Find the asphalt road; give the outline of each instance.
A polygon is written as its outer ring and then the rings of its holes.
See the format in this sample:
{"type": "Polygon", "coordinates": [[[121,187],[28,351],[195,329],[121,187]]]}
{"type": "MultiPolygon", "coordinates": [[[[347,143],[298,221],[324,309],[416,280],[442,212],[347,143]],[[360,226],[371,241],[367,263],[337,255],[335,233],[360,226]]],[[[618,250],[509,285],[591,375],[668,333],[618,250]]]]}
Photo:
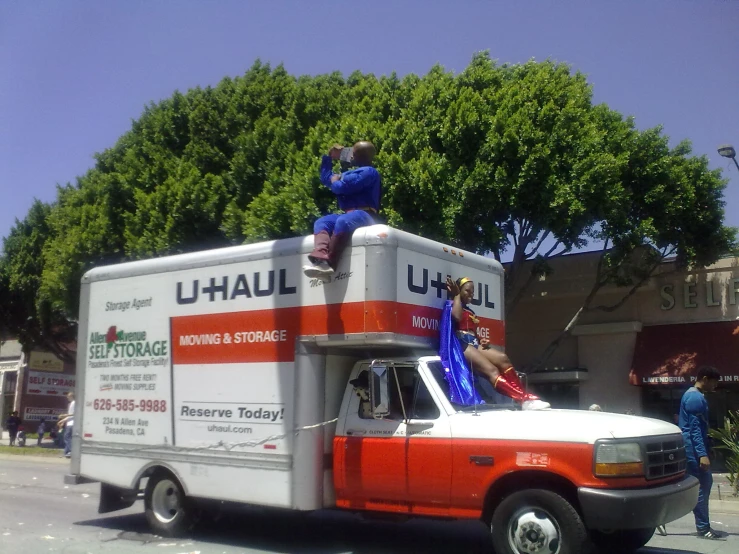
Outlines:
{"type": "MultiPolygon", "coordinates": [[[[66,554],[130,553],[193,554],[291,553],[300,554],[449,553],[492,554],[485,526],[474,522],[432,522],[413,520],[405,523],[365,521],[355,516],[341,513],[295,514],[256,512],[241,514],[197,530],[191,539],[183,540],[162,539],[149,534],[141,502],[127,510],[101,516],[97,514],[99,484],[67,486],[62,483],[69,462],[58,458],[43,459],[13,456],[0,456],[0,552],[19,554],[61,553],[66,554]]],[[[702,541],[691,534],[695,531],[691,515],[667,526],[668,537],[656,536],[641,554],[682,554],[695,553],[736,554],[739,550],[739,501],[726,508],[727,514],[713,510],[714,527],[731,533],[725,542],[702,541]]]]}

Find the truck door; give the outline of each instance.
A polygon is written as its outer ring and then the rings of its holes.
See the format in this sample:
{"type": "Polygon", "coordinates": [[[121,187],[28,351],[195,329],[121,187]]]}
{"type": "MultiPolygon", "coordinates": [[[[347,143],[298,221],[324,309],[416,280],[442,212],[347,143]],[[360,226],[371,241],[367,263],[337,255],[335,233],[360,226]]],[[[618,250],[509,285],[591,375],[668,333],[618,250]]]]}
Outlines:
{"type": "MultiPolygon", "coordinates": [[[[337,482],[337,495],[346,497],[350,506],[418,513],[443,513],[449,506],[451,480],[451,434],[447,419],[441,413],[418,368],[413,365],[392,365],[389,377],[389,415],[383,419],[374,419],[363,401],[356,394],[349,405],[345,428],[342,487],[337,482]]],[[[338,442],[335,447],[342,448],[338,442]]]]}
{"type": "Polygon", "coordinates": [[[451,432],[448,418],[441,411],[428,385],[425,381],[426,376],[420,373],[417,367],[411,371],[409,367],[398,372],[399,380],[404,379],[413,390],[412,403],[408,412],[406,448],[407,452],[408,486],[409,498],[414,502],[414,513],[437,513],[437,510],[447,510],[450,505],[452,470],[451,432]]]}

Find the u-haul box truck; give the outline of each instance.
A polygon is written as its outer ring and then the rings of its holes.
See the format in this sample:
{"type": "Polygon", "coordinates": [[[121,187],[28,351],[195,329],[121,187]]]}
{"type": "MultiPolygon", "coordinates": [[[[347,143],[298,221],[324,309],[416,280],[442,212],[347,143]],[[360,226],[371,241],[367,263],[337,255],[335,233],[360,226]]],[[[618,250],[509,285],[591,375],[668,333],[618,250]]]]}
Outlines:
{"type": "Polygon", "coordinates": [[[564,410],[522,411],[509,403],[500,404],[485,380],[476,380],[485,404],[464,407],[451,403],[443,369],[435,352],[446,277],[470,276],[476,283],[475,309],[481,320],[481,332],[494,344],[504,346],[503,268],[495,261],[380,225],[357,230],[331,282],[311,281],[301,271],[313,237],[282,240],[96,268],[83,276],[78,341],[78,386],[70,482],[101,481],[100,513],[130,506],[142,490],[147,518],[155,532],[173,536],[186,530],[193,507],[206,500],[300,510],[337,509],[449,518],[481,518],[489,524],[496,553],[581,553],[594,541],[602,551],[630,552],[648,542],[656,526],[686,515],[697,503],[697,480],[686,475],[683,441],[678,427],[661,421],[615,414],[564,410]]]}

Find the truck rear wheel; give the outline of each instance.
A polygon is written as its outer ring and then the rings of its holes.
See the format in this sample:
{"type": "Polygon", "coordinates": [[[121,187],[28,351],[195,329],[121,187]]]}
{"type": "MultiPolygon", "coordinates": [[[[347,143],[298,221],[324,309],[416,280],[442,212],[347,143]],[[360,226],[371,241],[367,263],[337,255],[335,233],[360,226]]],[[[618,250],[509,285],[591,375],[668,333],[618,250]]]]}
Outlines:
{"type": "Polygon", "coordinates": [[[648,543],[654,534],[656,528],[641,528],[639,529],[634,529],[616,530],[611,532],[597,531],[591,531],[591,539],[597,550],[597,552],[605,554],[628,554],[634,552],[648,543]]]}
{"type": "Polygon", "coordinates": [[[491,524],[492,540],[496,554],[585,554],[589,548],[587,531],[577,511],[565,498],[551,491],[540,489],[531,489],[514,493],[505,498],[494,511],[491,524]]]}
{"type": "Polygon", "coordinates": [[[169,537],[178,537],[183,535],[188,531],[191,520],[184,491],[175,477],[167,472],[158,472],[150,477],[146,488],[144,497],[146,518],[152,530],[158,534],[169,537]]]}

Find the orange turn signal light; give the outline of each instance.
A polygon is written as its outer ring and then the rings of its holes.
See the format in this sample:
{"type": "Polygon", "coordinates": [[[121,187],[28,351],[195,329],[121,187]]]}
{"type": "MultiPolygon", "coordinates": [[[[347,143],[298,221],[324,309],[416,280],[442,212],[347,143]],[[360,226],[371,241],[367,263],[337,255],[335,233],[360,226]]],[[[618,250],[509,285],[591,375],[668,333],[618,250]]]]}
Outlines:
{"type": "Polygon", "coordinates": [[[595,468],[595,472],[597,476],[606,477],[644,476],[644,468],[642,462],[632,462],[630,463],[596,463],[595,468]]]}

